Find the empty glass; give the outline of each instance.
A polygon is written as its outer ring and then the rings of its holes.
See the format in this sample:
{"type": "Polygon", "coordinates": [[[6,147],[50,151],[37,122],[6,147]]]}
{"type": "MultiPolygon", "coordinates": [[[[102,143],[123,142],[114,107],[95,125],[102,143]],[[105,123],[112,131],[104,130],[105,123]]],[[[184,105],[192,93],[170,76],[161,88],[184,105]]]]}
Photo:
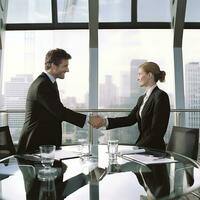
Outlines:
{"type": "Polygon", "coordinates": [[[108,140],[108,148],[109,160],[117,160],[118,148],[118,140],[108,140]]]}
{"type": "Polygon", "coordinates": [[[78,141],[80,144],[79,151],[80,149],[81,156],[82,158],[85,157],[89,156],[90,152],[90,145],[88,143],[87,139],[83,138],[82,139],[78,139],[78,141]]]}

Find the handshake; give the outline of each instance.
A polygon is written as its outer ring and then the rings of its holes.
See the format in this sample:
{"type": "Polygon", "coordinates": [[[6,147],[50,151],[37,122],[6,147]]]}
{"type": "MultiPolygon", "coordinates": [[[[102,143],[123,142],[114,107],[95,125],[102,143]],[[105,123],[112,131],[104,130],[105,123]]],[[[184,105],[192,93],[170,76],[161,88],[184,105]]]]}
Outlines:
{"type": "Polygon", "coordinates": [[[106,126],[106,119],[101,116],[97,115],[93,116],[90,116],[88,123],[94,128],[98,128],[97,129],[102,127],[105,126],[106,126]]]}

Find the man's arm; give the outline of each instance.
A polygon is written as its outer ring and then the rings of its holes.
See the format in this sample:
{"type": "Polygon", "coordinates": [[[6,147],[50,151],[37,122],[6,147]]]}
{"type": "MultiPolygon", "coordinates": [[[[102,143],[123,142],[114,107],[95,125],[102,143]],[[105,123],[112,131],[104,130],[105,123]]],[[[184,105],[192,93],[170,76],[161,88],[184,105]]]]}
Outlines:
{"type": "Polygon", "coordinates": [[[65,121],[80,127],[83,127],[85,123],[86,119],[86,115],[79,113],[76,112],[63,106],[63,105],[60,101],[55,92],[50,86],[44,83],[40,85],[37,92],[37,99],[48,111],[51,114],[58,120],[61,121],[65,121]]]}

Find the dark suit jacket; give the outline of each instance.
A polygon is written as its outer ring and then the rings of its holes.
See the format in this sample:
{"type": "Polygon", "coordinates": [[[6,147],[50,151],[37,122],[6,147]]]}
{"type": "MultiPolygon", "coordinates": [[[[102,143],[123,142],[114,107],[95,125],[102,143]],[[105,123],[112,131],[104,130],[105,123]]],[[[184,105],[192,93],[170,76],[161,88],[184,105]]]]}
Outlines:
{"type": "Polygon", "coordinates": [[[145,147],[161,149],[164,150],[165,148],[164,136],[167,128],[169,119],[170,111],[170,105],[168,95],[157,87],[155,87],[150,96],[144,106],[142,112],[142,117],[140,118],[139,114],[139,110],[141,105],[143,101],[144,95],[140,97],[139,98],[137,104],[133,109],[128,116],[122,117],[112,118],[108,118],[109,125],[108,125],[107,129],[111,129],[116,128],[128,126],[135,124],[136,122],[138,123],[138,127],[140,134],[138,139],[136,143],[136,145],[145,147]]]}
{"type": "Polygon", "coordinates": [[[57,147],[61,146],[62,137],[61,122],[65,121],[80,127],[83,127],[86,119],[85,115],[78,113],[64,107],[60,100],[59,93],[57,89],[53,85],[51,81],[45,73],[42,73],[31,85],[28,92],[26,103],[26,107],[25,122],[22,131],[21,136],[19,141],[18,152],[19,153],[31,152],[38,149],[39,145],[44,144],[53,144],[57,146],[57,147]]]}

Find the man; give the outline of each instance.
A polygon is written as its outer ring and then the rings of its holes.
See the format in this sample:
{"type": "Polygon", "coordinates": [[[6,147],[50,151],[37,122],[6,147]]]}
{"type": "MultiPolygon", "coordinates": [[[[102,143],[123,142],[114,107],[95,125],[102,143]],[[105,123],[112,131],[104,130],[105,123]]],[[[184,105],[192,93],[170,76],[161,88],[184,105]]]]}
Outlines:
{"type": "Polygon", "coordinates": [[[48,52],[45,59],[45,72],[38,76],[36,80],[32,83],[29,89],[26,102],[26,106],[25,121],[19,141],[18,149],[18,153],[32,152],[38,149],[39,146],[43,144],[54,144],[58,149],[61,145],[62,137],[61,122],[65,121],[80,127],[83,127],[86,121],[86,115],[81,114],[73,111],[63,106],[60,100],[59,94],[56,82],[56,78],[65,79],[65,73],[69,71],[68,64],[69,66],[69,60],[71,57],[67,52],[61,49],[53,49],[48,52]]]}

